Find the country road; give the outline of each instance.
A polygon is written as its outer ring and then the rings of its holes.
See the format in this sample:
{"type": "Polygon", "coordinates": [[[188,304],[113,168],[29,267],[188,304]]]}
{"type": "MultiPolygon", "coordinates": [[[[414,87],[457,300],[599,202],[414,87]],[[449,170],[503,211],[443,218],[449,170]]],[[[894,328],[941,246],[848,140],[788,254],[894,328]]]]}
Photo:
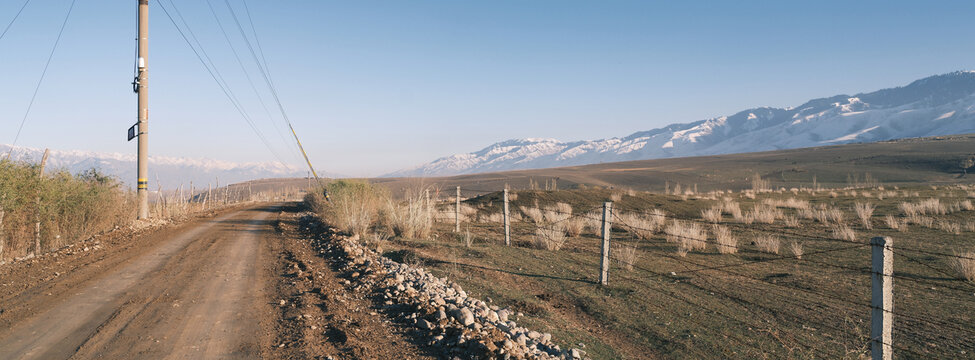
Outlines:
{"type": "Polygon", "coordinates": [[[296,208],[293,204],[266,204],[230,210],[177,225],[106,240],[105,248],[52,258],[44,257],[29,265],[16,264],[0,272],[0,359],[120,359],[143,358],[151,359],[344,358],[429,358],[406,334],[408,329],[398,328],[377,314],[358,311],[373,306],[368,300],[352,297],[323,258],[314,256],[308,245],[281,229],[294,227],[296,208]],[[315,272],[316,294],[296,289],[290,270],[298,267],[315,272]],[[341,304],[330,300],[342,298],[341,304]],[[355,323],[355,330],[345,327],[355,323]],[[361,340],[353,335],[362,332],[361,340]]]}

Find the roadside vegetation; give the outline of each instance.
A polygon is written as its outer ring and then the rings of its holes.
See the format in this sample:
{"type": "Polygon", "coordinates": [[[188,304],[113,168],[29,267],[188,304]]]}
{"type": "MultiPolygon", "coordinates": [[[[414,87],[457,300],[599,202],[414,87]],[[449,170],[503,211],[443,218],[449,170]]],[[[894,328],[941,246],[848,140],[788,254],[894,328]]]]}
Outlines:
{"type": "Polygon", "coordinates": [[[91,170],[78,174],[72,174],[61,170],[47,171],[43,176],[39,176],[39,167],[34,164],[20,162],[0,161],[0,262],[10,259],[34,255],[61,247],[128,223],[135,217],[135,203],[134,194],[123,189],[118,180],[91,170]]]}

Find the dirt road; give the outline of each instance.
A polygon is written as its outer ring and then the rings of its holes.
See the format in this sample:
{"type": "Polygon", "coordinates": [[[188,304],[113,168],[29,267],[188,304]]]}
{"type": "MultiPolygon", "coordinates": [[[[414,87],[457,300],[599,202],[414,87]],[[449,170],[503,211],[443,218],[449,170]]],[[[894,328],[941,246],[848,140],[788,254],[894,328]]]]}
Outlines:
{"type": "Polygon", "coordinates": [[[429,358],[408,340],[405,329],[396,329],[379,315],[362,318],[372,304],[352,298],[341,307],[327,306],[326,295],[346,297],[348,291],[328,268],[328,260],[311,257],[306,244],[281,232],[293,218],[294,206],[266,205],[234,210],[126,239],[117,239],[100,255],[85,254],[49,259],[0,271],[0,329],[0,359],[137,358],[198,359],[231,358],[429,358]],[[344,333],[337,340],[335,323],[353,311],[345,307],[355,307],[356,331],[383,337],[380,341],[364,341],[345,347],[351,336],[344,333]],[[319,275],[310,279],[318,284],[316,295],[295,288],[295,276],[288,270],[297,267],[296,256],[302,259],[300,266],[319,275]],[[302,299],[299,305],[315,311],[304,311],[291,299],[302,299]],[[314,262],[318,269],[307,269],[314,262]]]}

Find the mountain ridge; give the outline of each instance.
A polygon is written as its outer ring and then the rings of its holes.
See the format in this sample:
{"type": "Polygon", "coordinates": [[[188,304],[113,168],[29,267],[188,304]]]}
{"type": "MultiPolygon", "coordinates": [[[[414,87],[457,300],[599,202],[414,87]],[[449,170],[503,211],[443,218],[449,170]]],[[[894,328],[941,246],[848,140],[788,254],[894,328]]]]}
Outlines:
{"type": "MultiPolygon", "coordinates": [[[[157,156],[149,156],[150,183],[160,182],[151,186],[154,191],[156,186],[161,184],[165,188],[170,189],[180,185],[188,186],[192,182],[198,186],[204,186],[208,183],[215,183],[227,184],[272,177],[305,177],[307,172],[303,169],[272,162],[245,162],[241,163],[201,158],[157,156]]],[[[54,170],[65,170],[72,173],[76,173],[94,168],[106,174],[114,176],[127,185],[131,186],[136,176],[136,154],[129,154],[75,150],[61,150],[51,149],[46,168],[54,170]]],[[[0,144],[0,154],[11,152],[10,158],[15,161],[39,162],[45,149],[0,144]]]]}
{"type": "Polygon", "coordinates": [[[439,176],[582,165],[608,162],[765,151],[857,142],[869,142],[904,138],[959,134],[975,132],[975,71],[957,71],[912,81],[908,85],[852,95],[843,94],[809,100],[799,106],[784,108],[760,107],[743,110],[734,114],[686,123],[677,123],[620,137],[564,142],[548,138],[511,139],[499,142],[474,152],[442,157],[431,162],[384,175],[388,177],[408,177],[439,176]]]}

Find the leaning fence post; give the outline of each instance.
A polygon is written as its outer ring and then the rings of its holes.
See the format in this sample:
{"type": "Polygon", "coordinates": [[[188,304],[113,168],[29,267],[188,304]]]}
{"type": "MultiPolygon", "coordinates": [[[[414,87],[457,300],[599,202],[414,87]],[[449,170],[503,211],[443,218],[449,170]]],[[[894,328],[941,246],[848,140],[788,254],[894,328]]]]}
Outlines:
{"type": "Polygon", "coordinates": [[[871,322],[871,352],[873,360],[892,360],[892,337],[893,297],[892,290],[893,260],[892,239],[888,237],[875,237],[871,239],[872,251],[872,268],[871,277],[872,281],[871,322]]]}
{"type": "Polygon", "coordinates": [[[504,234],[504,240],[506,246],[510,246],[510,231],[509,208],[509,191],[507,187],[503,191],[503,212],[504,234]]]}
{"type": "Polygon", "coordinates": [[[608,285],[608,277],[610,261],[610,244],[611,224],[612,202],[605,202],[603,207],[602,230],[602,240],[600,269],[601,267],[599,282],[602,285],[608,285]]]}
{"type": "Polygon", "coordinates": [[[460,217],[461,195],[461,187],[457,185],[456,189],[455,210],[455,232],[458,233],[460,232],[460,217]]]}

